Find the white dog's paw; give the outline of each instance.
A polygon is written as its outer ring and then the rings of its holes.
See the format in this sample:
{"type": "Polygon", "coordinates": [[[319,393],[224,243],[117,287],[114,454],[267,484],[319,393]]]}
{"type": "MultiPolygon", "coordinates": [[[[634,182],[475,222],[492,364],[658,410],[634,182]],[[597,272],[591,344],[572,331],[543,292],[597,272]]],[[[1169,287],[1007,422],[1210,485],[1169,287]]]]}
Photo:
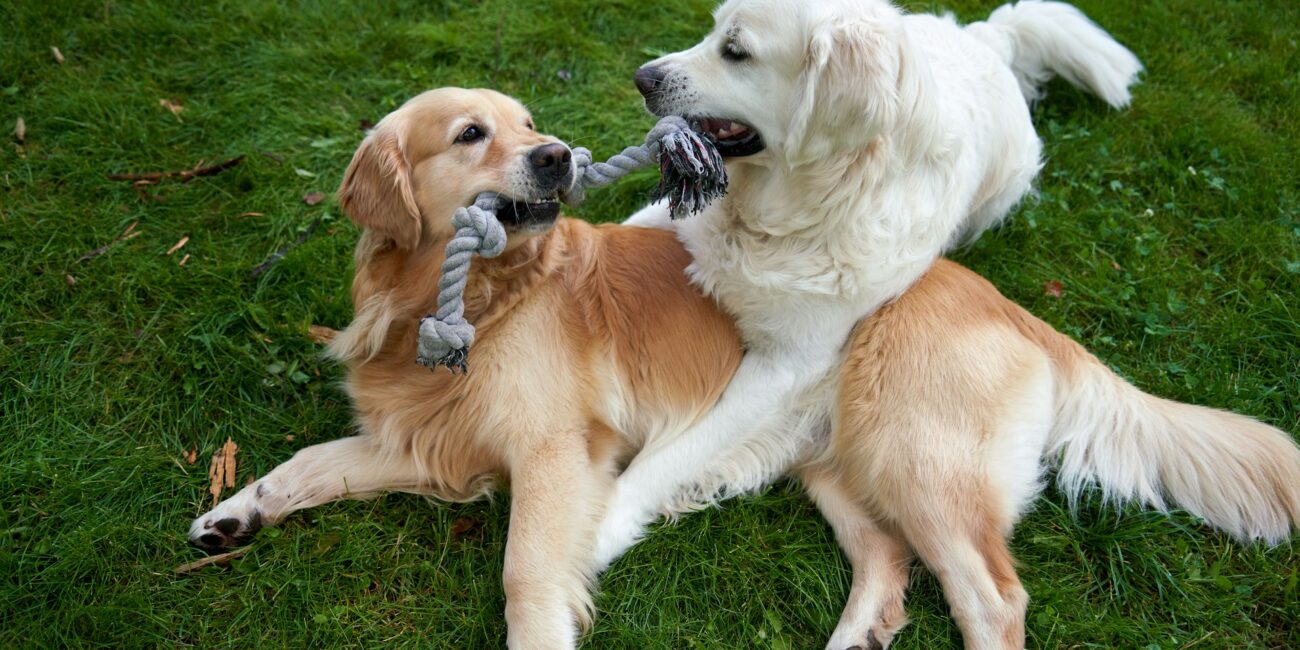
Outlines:
{"type": "Polygon", "coordinates": [[[654,517],[645,513],[642,508],[621,504],[619,499],[615,499],[601,523],[595,546],[595,560],[598,571],[603,571],[638,541],[643,534],[645,524],[654,517]]]}
{"type": "Polygon", "coordinates": [[[235,495],[217,505],[214,509],[194,520],[188,534],[189,544],[210,553],[221,552],[247,543],[259,529],[272,522],[264,521],[263,512],[258,508],[259,484],[248,486],[235,495]]]}

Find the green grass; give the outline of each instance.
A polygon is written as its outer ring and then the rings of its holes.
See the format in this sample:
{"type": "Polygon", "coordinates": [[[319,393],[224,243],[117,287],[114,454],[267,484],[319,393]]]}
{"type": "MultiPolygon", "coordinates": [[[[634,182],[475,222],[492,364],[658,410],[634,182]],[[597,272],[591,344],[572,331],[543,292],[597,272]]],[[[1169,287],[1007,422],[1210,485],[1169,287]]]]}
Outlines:
{"type": "MultiPolygon", "coordinates": [[[[307,191],[333,192],[366,120],[375,120],[412,94],[437,85],[490,85],[527,101],[543,129],[608,156],[650,126],[629,78],[640,61],[693,43],[709,25],[707,1],[376,2],[94,2],[0,0],[0,124],[27,121],[26,146],[4,139],[0,151],[0,628],[8,646],[356,646],[493,647],[504,644],[501,566],[509,499],[451,507],[404,495],[316,508],[261,536],[234,566],[176,577],[170,569],[195,557],[182,536],[190,519],[208,507],[206,461],[228,435],[241,444],[240,477],[265,472],[301,447],[347,434],[351,425],[338,368],[321,360],[306,325],[346,326],[354,229],[331,199],[312,208],[300,200],[307,191]],[[106,172],[179,169],[240,154],[246,162],[218,176],[152,188],[161,200],[145,200],[106,172]],[[322,227],[264,276],[250,279],[249,271],[319,217],[322,227]],[[76,261],[138,220],[141,234],[88,261],[76,261]],[[454,541],[450,523],[463,515],[483,521],[479,535],[454,541]],[[157,104],[161,97],[184,105],[179,120],[157,104]],[[184,234],[192,239],[176,256],[162,253],[184,234]],[[203,460],[191,467],[180,458],[193,446],[203,460]]],[[[1083,8],[1137,51],[1149,69],[1130,111],[1113,112],[1059,82],[1035,112],[1049,155],[1040,198],[958,257],[1151,393],[1249,413],[1293,432],[1300,431],[1300,183],[1300,5],[1290,1],[1113,3],[1087,0],[1083,8]],[[1063,283],[1061,298],[1043,295],[1049,280],[1063,283]]],[[[1028,633],[1031,646],[1085,648],[1283,648],[1300,646],[1297,543],[1274,549],[1236,546],[1188,518],[1085,505],[1073,516],[1050,490],[1016,532],[1014,547],[1029,594],[1028,633]]],[[[663,528],[616,565],[604,581],[589,648],[821,647],[838,617],[850,577],[825,525],[797,491],[782,486],[663,528]]],[[[912,619],[895,646],[906,649],[960,647],[936,582],[918,568],[908,602],[912,619]]],[[[648,176],[595,194],[577,214],[592,220],[621,220],[646,196],[648,176]]],[[[956,10],[966,20],[985,16],[993,2],[912,6],[956,10]]]]}

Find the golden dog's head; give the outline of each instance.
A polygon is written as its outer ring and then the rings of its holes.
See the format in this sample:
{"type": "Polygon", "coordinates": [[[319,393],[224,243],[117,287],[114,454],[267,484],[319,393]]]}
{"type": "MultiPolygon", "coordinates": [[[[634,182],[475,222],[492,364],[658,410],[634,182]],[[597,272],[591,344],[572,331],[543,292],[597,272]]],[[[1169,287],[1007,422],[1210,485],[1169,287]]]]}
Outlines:
{"type": "Polygon", "coordinates": [[[455,209],[472,204],[479,193],[493,191],[508,200],[496,213],[510,235],[511,243],[550,229],[559,213],[558,195],[572,186],[575,175],[569,148],[554,137],[537,133],[530,114],[518,101],[492,90],[444,88],[419,94],[382,119],[360,145],[347,170],[339,192],[342,208],[358,225],[391,240],[398,248],[413,249],[422,241],[433,241],[451,234],[450,218],[455,209]]]}

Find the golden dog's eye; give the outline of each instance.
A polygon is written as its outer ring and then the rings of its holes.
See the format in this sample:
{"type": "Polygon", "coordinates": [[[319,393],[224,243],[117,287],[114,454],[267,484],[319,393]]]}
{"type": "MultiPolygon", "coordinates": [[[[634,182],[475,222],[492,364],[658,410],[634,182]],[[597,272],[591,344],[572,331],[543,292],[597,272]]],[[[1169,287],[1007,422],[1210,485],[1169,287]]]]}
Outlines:
{"type": "Polygon", "coordinates": [[[729,40],[723,46],[721,53],[723,59],[734,62],[742,62],[750,59],[751,55],[747,52],[743,50],[733,41],[729,40]]]}
{"type": "Polygon", "coordinates": [[[478,141],[486,137],[486,131],[477,125],[471,125],[462,131],[456,138],[456,143],[464,144],[478,141]]]}

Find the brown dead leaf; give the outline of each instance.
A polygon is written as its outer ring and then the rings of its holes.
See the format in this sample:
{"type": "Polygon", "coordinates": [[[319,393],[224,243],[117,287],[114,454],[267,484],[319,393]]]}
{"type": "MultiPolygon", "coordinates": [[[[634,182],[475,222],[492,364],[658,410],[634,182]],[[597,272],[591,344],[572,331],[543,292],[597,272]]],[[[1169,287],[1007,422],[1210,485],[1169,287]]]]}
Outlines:
{"type": "Polygon", "coordinates": [[[69,287],[73,287],[77,284],[77,280],[70,274],[65,274],[65,282],[69,287]]]}
{"type": "Polygon", "coordinates": [[[169,256],[176,252],[178,250],[186,245],[190,238],[187,234],[179,240],[170,248],[166,251],[166,255],[169,256]]]}
{"type": "Polygon", "coordinates": [[[191,448],[191,449],[183,453],[183,457],[187,464],[192,465],[197,462],[197,448],[191,448]]]}
{"type": "Polygon", "coordinates": [[[483,522],[476,518],[465,516],[455,518],[450,531],[452,542],[459,542],[468,537],[477,537],[477,532],[481,527],[483,522]]]}
{"type": "Polygon", "coordinates": [[[187,252],[179,261],[177,265],[183,267],[188,262],[191,257],[187,252]]]}
{"type": "Polygon", "coordinates": [[[238,447],[230,437],[225,443],[213,456],[209,471],[210,485],[209,491],[213,498],[213,506],[217,504],[223,487],[233,488],[235,486],[236,458],[238,447]]]}
{"type": "Polygon", "coordinates": [[[51,46],[50,50],[53,57],[56,63],[60,65],[64,63],[65,59],[59,48],[56,46],[51,46]]]}
{"type": "Polygon", "coordinates": [[[310,206],[316,205],[322,202],[325,198],[325,193],[317,191],[306,194],[302,198],[304,203],[310,206]]]}
{"type": "Polygon", "coordinates": [[[20,145],[26,144],[25,143],[26,130],[27,132],[25,121],[23,117],[18,117],[16,121],[13,133],[15,140],[20,145]]]}
{"type": "Polygon", "coordinates": [[[286,434],[283,439],[287,442],[292,442],[295,440],[296,436],[293,434],[286,434]]]}
{"type": "Polygon", "coordinates": [[[177,102],[171,101],[165,98],[157,100],[159,105],[165,108],[175,116],[178,122],[182,121],[180,115],[185,109],[185,107],[177,102]]]}
{"type": "Polygon", "coordinates": [[[309,338],[319,344],[327,344],[333,340],[338,333],[337,330],[328,327],[317,325],[310,325],[308,331],[309,338]]]}
{"type": "Polygon", "coordinates": [[[1050,296],[1056,298],[1062,297],[1063,291],[1063,285],[1061,281],[1057,280],[1049,280],[1043,284],[1044,295],[1050,296]]]}
{"type": "Polygon", "coordinates": [[[1110,263],[1111,267],[1115,270],[1118,271],[1122,270],[1122,268],[1117,262],[1112,260],[1110,263]]]}

